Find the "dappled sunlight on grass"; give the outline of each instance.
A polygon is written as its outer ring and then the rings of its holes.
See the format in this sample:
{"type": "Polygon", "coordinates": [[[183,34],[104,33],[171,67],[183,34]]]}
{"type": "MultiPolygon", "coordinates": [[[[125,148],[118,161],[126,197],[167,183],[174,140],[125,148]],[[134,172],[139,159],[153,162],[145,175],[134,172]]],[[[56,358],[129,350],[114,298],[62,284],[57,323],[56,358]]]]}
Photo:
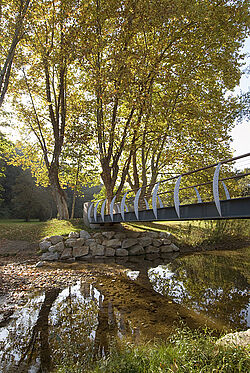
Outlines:
{"type": "Polygon", "coordinates": [[[26,222],[22,220],[0,220],[0,239],[5,238],[11,240],[20,240],[32,242],[38,241],[47,236],[56,235],[64,235],[68,234],[72,231],[78,231],[82,229],[87,229],[84,227],[82,219],[74,219],[70,221],[53,219],[45,222],[34,221],[26,222]]]}
{"type": "Polygon", "coordinates": [[[226,244],[239,242],[239,248],[242,242],[246,242],[250,243],[250,219],[238,219],[232,220],[233,219],[224,220],[182,221],[178,222],[174,221],[147,222],[131,224],[135,227],[158,231],[167,231],[173,234],[180,242],[182,244],[195,247],[205,245],[216,244],[224,242],[226,244]]]}

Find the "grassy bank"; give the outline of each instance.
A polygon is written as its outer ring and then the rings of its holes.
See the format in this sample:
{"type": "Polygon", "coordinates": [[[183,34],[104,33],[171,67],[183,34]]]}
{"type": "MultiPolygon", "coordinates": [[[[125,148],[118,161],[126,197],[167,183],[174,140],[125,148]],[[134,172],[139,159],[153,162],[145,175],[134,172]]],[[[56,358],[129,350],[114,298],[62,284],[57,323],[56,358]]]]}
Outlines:
{"type": "Polygon", "coordinates": [[[222,249],[225,248],[239,248],[243,246],[250,245],[250,219],[237,219],[233,220],[220,220],[194,221],[172,222],[163,221],[161,222],[137,223],[132,225],[135,227],[154,230],[167,231],[174,235],[183,247],[202,247],[206,248],[209,247],[214,248],[214,247],[222,249]]]}
{"type": "Polygon", "coordinates": [[[250,368],[250,362],[246,349],[237,347],[225,348],[215,346],[216,339],[208,332],[202,333],[198,331],[193,331],[185,328],[176,332],[178,333],[165,343],[161,342],[152,344],[148,343],[143,345],[135,345],[128,343],[122,343],[119,347],[113,348],[107,356],[95,362],[87,360],[74,363],[65,361],[53,371],[56,373],[78,373],[82,372],[97,373],[157,373],[162,372],[195,373],[203,372],[210,373],[230,373],[249,372],[250,368]]]}
{"type": "Polygon", "coordinates": [[[18,240],[32,242],[36,242],[47,236],[58,235],[63,235],[68,234],[72,231],[78,231],[83,229],[82,219],[74,219],[69,221],[65,220],[60,220],[54,219],[44,222],[35,221],[26,222],[22,220],[17,220],[12,219],[8,220],[0,220],[0,239],[18,240]]]}
{"type": "MultiPolygon", "coordinates": [[[[178,245],[185,247],[200,247],[235,248],[239,248],[243,246],[250,245],[250,219],[240,220],[228,220],[208,221],[176,222],[155,222],[141,223],[125,224],[126,228],[134,230],[148,229],[158,231],[167,231],[172,233],[178,241],[178,245]]],[[[36,242],[47,236],[54,235],[65,235],[72,231],[85,229],[82,219],[64,220],[59,220],[55,219],[44,222],[34,221],[27,222],[20,220],[8,219],[10,220],[0,220],[0,239],[5,238],[11,240],[22,240],[32,242],[36,242]]]]}

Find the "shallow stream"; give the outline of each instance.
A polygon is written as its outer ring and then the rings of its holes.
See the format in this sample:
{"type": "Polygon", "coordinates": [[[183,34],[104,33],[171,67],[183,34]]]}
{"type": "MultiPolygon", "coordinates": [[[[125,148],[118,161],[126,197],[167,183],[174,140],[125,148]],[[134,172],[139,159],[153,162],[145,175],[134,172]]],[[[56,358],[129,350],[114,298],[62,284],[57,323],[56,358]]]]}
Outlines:
{"type": "Polygon", "coordinates": [[[186,324],[191,328],[208,326],[218,331],[231,329],[246,330],[250,324],[249,296],[248,292],[249,280],[249,249],[235,251],[213,251],[180,256],[167,255],[163,258],[152,257],[148,258],[136,257],[118,262],[101,263],[55,264],[53,268],[59,267],[69,270],[99,268],[102,274],[96,283],[88,283],[79,281],[74,285],[63,289],[55,288],[45,292],[34,292],[25,305],[19,308],[12,316],[8,324],[0,329],[0,372],[29,372],[50,371],[52,367],[64,361],[90,360],[107,352],[113,339],[125,339],[137,342],[159,338],[167,338],[173,331],[175,327],[186,324]]]}

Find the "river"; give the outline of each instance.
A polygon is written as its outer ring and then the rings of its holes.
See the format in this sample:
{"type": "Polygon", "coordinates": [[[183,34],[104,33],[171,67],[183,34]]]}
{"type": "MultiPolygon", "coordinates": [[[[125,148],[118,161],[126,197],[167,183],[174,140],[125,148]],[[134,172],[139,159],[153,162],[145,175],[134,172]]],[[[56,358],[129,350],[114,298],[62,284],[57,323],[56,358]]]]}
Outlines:
{"type": "MultiPolygon", "coordinates": [[[[80,359],[90,360],[96,356],[104,355],[109,349],[111,343],[116,339],[123,339],[138,343],[154,339],[166,339],[176,328],[186,324],[191,328],[201,328],[206,325],[219,333],[224,330],[246,330],[250,324],[249,297],[249,249],[234,251],[212,251],[176,256],[166,254],[164,258],[150,257],[135,257],[117,262],[99,262],[92,265],[101,268],[103,273],[96,283],[78,281],[72,286],[61,288],[53,288],[45,292],[33,291],[26,303],[13,314],[8,324],[0,329],[0,371],[4,373],[13,371],[38,373],[42,367],[46,371],[65,360],[74,362],[80,359]]],[[[53,266],[65,270],[87,269],[91,271],[91,263],[63,264],[58,263],[53,266]]]]}

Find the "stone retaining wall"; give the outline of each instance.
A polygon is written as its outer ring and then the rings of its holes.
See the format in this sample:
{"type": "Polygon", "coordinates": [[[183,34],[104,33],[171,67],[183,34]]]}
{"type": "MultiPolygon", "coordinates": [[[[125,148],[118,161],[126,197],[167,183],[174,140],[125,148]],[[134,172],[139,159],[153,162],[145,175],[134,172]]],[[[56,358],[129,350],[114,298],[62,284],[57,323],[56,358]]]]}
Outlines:
{"type": "Polygon", "coordinates": [[[61,236],[56,236],[46,237],[43,241],[39,243],[39,247],[42,252],[41,260],[48,261],[52,261],[61,260],[66,261],[83,260],[87,260],[90,258],[103,258],[118,257],[135,256],[147,254],[154,254],[169,253],[179,251],[179,248],[172,242],[170,233],[160,232],[154,232],[150,231],[144,232],[135,232],[131,231],[123,232],[116,232],[112,231],[92,233],[83,230],[79,232],[71,232],[67,237],[61,236]]]}

